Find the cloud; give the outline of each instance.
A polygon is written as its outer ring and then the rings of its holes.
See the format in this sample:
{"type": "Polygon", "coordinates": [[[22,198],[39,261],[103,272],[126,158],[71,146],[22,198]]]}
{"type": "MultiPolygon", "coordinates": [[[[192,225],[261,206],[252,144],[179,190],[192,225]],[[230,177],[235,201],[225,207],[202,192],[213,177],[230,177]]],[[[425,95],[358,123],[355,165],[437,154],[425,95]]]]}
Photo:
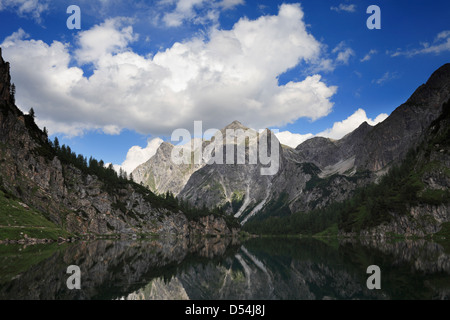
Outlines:
{"type": "Polygon", "coordinates": [[[385,120],[389,116],[383,113],[378,115],[375,119],[371,119],[367,117],[365,110],[360,108],[354,112],[351,116],[344,120],[339,122],[335,122],[332,127],[325,130],[315,135],[310,133],[306,134],[302,134],[294,133],[287,131],[276,133],[278,140],[283,144],[294,148],[305,141],[311,138],[316,137],[324,137],[339,140],[359,127],[362,123],[367,122],[369,125],[374,126],[379,123],[385,120]]]}
{"type": "Polygon", "coordinates": [[[350,58],[355,55],[354,51],[350,48],[347,48],[337,54],[336,62],[344,64],[348,64],[350,58]]]}
{"type": "Polygon", "coordinates": [[[386,72],[385,72],[381,78],[372,80],[372,84],[373,83],[380,85],[384,84],[386,82],[399,78],[399,74],[396,72],[392,72],[388,71],[386,72]]]}
{"type": "Polygon", "coordinates": [[[431,44],[427,42],[421,43],[422,47],[417,49],[403,50],[399,49],[395,52],[391,53],[387,52],[393,57],[401,56],[412,57],[417,55],[426,54],[433,54],[437,55],[443,52],[450,51],[450,30],[444,30],[437,35],[434,40],[431,44]]]}
{"type": "Polygon", "coordinates": [[[224,9],[229,10],[227,9],[232,9],[239,5],[244,5],[245,3],[245,1],[243,0],[221,0],[223,1],[219,1],[218,5],[224,9]]]}
{"type": "Polygon", "coordinates": [[[109,20],[88,30],[79,33],[75,48],[58,41],[48,44],[40,40],[27,39],[24,31],[19,31],[9,37],[1,44],[5,59],[11,62],[12,77],[17,87],[16,101],[25,111],[33,107],[36,112],[38,125],[49,128],[50,134],[80,135],[89,130],[101,130],[115,135],[125,128],[157,136],[169,136],[175,128],[192,128],[194,120],[203,120],[205,128],[218,128],[232,122],[238,116],[241,121],[255,128],[281,126],[303,117],[314,120],[325,116],[331,112],[333,104],[330,100],[338,88],[325,84],[319,74],[311,74],[301,81],[279,85],[278,76],[301,63],[307,66],[320,59],[323,46],[306,29],[303,19],[303,11],[299,5],[281,5],[278,15],[260,17],[254,21],[243,17],[229,30],[212,29],[207,37],[198,36],[179,42],[153,55],[139,55],[131,49],[130,44],[137,38],[130,21],[119,18],[109,20]],[[93,67],[92,74],[88,78],[83,71],[83,65],[93,67]]]}
{"type": "Polygon", "coordinates": [[[370,125],[373,126],[385,120],[389,116],[383,113],[379,115],[373,120],[367,117],[366,111],[360,108],[345,120],[339,122],[335,122],[332,127],[321,132],[315,136],[319,136],[333,139],[337,140],[342,138],[342,137],[358,128],[362,123],[366,122],[370,125]]]}
{"type": "Polygon", "coordinates": [[[317,59],[310,69],[313,72],[322,72],[320,71],[330,72],[334,71],[338,66],[347,65],[352,57],[355,56],[354,50],[346,45],[345,41],[341,41],[331,52],[331,54],[328,54],[326,58],[321,57],[317,59]]]}
{"type": "Polygon", "coordinates": [[[156,138],[151,140],[149,139],[146,147],[142,148],[139,146],[134,146],[130,148],[127,154],[126,159],[121,165],[114,165],[115,169],[118,173],[121,168],[128,173],[130,173],[136,168],[147,161],[156,154],[156,152],[159,147],[163,142],[163,140],[159,138],[156,138]]]}
{"type": "Polygon", "coordinates": [[[169,6],[174,7],[172,11],[167,12],[162,18],[162,19],[166,26],[171,27],[180,27],[184,22],[189,21],[198,24],[206,24],[209,22],[217,23],[221,10],[229,10],[235,8],[236,6],[244,4],[244,0],[223,0],[219,1],[215,0],[214,1],[200,0],[164,0],[159,3],[165,7],[169,6]]]}
{"type": "Polygon", "coordinates": [[[205,0],[178,0],[176,6],[175,10],[164,15],[163,20],[167,26],[172,27],[177,27],[183,24],[184,20],[192,19],[196,14],[194,8],[196,6],[201,6],[205,0]]]}
{"type": "Polygon", "coordinates": [[[298,145],[311,138],[315,136],[312,134],[307,134],[301,135],[303,134],[292,133],[288,131],[284,131],[282,132],[276,133],[275,136],[279,139],[280,143],[288,146],[292,148],[296,148],[298,145]]]}
{"type": "Polygon", "coordinates": [[[104,23],[95,26],[89,30],[80,32],[78,36],[78,41],[79,47],[75,52],[75,57],[80,65],[91,63],[97,64],[100,62],[112,57],[112,55],[128,51],[128,45],[138,39],[138,35],[133,35],[133,28],[129,25],[125,25],[133,21],[129,19],[118,17],[120,18],[107,19],[104,23]]]}
{"type": "Polygon", "coordinates": [[[371,50],[359,61],[364,62],[371,60],[372,56],[378,53],[377,50],[371,49],[373,50],[371,50]]]}
{"type": "Polygon", "coordinates": [[[18,28],[20,29],[16,32],[15,32],[9,36],[4,39],[2,46],[6,46],[13,45],[18,41],[29,38],[31,36],[25,32],[22,28],[18,28]]]}
{"type": "Polygon", "coordinates": [[[40,24],[41,20],[41,15],[48,10],[49,6],[49,0],[0,0],[0,11],[7,10],[16,12],[16,14],[22,17],[28,17],[33,19],[40,24]]]}
{"type": "Polygon", "coordinates": [[[338,12],[355,12],[356,10],[356,5],[354,4],[349,4],[347,5],[342,3],[337,7],[333,7],[335,6],[330,7],[330,10],[338,12]]]}

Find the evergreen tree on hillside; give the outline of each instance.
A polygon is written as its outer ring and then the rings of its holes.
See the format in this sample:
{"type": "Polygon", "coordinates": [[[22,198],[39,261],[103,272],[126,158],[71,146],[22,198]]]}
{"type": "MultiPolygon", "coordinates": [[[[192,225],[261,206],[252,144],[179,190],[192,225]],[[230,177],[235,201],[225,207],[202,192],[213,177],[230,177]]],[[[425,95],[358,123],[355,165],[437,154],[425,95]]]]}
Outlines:
{"type": "Polygon", "coordinates": [[[60,150],[60,146],[59,141],[57,137],[55,137],[53,144],[54,147],[56,152],[59,152],[60,150]]]}
{"type": "Polygon", "coordinates": [[[29,116],[34,119],[35,117],[35,112],[33,108],[32,107],[29,111],[29,116]]]}

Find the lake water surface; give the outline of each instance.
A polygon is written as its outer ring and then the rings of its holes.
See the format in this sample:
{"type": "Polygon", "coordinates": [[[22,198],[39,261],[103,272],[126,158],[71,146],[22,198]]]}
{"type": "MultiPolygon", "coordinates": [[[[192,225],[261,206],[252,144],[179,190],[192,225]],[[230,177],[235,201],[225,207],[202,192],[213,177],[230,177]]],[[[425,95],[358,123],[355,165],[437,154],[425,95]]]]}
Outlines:
{"type": "Polygon", "coordinates": [[[450,299],[450,245],[440,244],[424,241],[370,242],[352,242],[324,241],[313,239],[289,239],[273,238],[253,239],[243,242],[226,239],[209,238],[200,240],[170,239],[151,241],[100,241],[28,246],[20,245],[0,245],[0,299],[146,299],[167,300],[174,299],[217,300],[234,300],[363,299],[450,299]],[[81,290],[68,290],[66,283],[69,276],[66,272],[69,265],[79,265],[81,273],[81,290]],[[369,265],[378,265],[381,271],[381,290],[368,290],[366,283],[369,276],[366,272],[369,265]]]}

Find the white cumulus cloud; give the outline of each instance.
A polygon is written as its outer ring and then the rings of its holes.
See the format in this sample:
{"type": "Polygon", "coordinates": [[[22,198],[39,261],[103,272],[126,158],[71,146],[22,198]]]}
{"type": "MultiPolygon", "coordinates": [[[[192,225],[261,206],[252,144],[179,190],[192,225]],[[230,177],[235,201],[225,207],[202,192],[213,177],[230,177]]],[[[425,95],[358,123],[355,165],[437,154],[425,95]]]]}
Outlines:
{"type": "Polygon", "coordinates": [[[280,126],[296,121],[300,116],[315,120],[331,113],[333,104],[331,99],[338,88],[326,84],[318,74],[312,74],[301,81],[278,85],[278,76],[302,62],[306,64],[316,62],[320,57],[323,46],[307,30],[303,19],[304,15],[300,5],[281,5],[277,15],[263,16],[255,20],[242,18],[229,31],[213,28],[207,36],[196,36],[173,45],[152,55],[141,55],[134,52],[130,45],[139,37],[134,33],[131,21],[121,18],[110,19],[88,30],[80,32],[75,48],[56,40],[49,44],[40,40],[28,39],[24,30],[20,30],[6,39],[1,45],[5,59],[11,62],[12,77],[17,87],[16,99],[19,106],[28,111],[32,106],[36,112],[38,124],[49,129],[50,134],[80,135],[89,130],[98,130],[115,135],[125,128],[157,136],[169,136],[175,128],[192,128],[194,120],[202,120],[207,128],[220,128],[238,118],[253,128],[280,126]],[[91,76],[86,76],[81,68],[84,64],[93,68],[91,76]]]}
{"type": "Polygon", "coordinates": [[[158,148],[163,142],[163,140],[159,138],[155,138],[151,140],[149,139],[146,147],[144,148],[138,146],[134,146],[130,148],[127,154],[126,159],[121,165],[114,165],[115,170],[119,173],[120,167],[129,174],[136,168],[147,161],[155,155],[158,148]]]}
{"type": "Polygon", "coordinates": [[[373,126],[385,120],[389,116],[383,113],[379,115],[374,119],[368,118],[365,110],[360,108],[345,120],[339,122],[335,122],[332,127],[321,132],[315,136],[319,136],[333,139],[337,140],[342,138],[342,137],[358,128],[362,123],[366,122],[370,125],[373,126]]]}
{"type": "Polygon", "coordinates": [[[124,18],[107,19],[103,24],[97,25],[89,30],[80,32],[78,37],[79,47],[75,53],[75,57],[80,64],[81,65],[88,63],[99,63],[111,58],[112,55],[127,51],[129,43],[137,40],[138,36],[133,34],[133,29],[130,25],[126,25],[133,20],[124,18]]]}
{"type": "Polygon", "coordinates": [[[298,145],[311,138],[315,136],[312,134],[303,134],[305,135],[290,132],[288,131],[284,131],[282,132],[276,133],[275,136],[279,139],[280,143],[288,146],[292,148],[296,148],[298,145]]]}
{"type": "Polygon", "coordinates": [[[335,122],[332,127],[325,130],[315,135],[310,133],[304,134],[293,133],[289,131],[283,131],[275,134],[280,142],[281,143],[290,147],[295,148],[300,144],[309,139],[316,137],[323,137],[330,138],[335,140],[339,140],[359,127],[362,123],[367,122],[369,125],[374,126],[379,123],[385,120],[389,116],[384,113],[379,114],[375,119],[368,118],[366,113],[364,109],[361,108],[357,110],[350,116],[348,118],[338,122],[335,122]]]}

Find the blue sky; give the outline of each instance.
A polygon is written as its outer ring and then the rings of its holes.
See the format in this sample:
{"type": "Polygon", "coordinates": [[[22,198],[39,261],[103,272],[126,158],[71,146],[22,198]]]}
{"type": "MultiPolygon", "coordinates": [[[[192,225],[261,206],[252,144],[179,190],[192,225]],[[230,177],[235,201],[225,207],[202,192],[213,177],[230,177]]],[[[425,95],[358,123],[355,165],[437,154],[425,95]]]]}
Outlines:
{"type": "Polygon", "coordinates": [[[271,128],[280,130],[279,140],[294,146],[307,138],[317,135],[338,139],[366,120],[373,125],[382,120],[409,97],[438,67],[450,61],[450,3],[446,1],[375,1],[353,0],[329,1],[172,0],[144,1],[104,0],[90,1],[0,0],[0,45],[5,59],[11,62],[13,82],[17,85],[17,103],[25,112],[34,107],[39,124],[78,153],[118,164],[129,170],[150,156],[161,141],[155,138],[169,139],[172,131],[178,128],[193,130],[193,120],[202,120],[205,128],[221,128],[236,119],[256,129],[271,128]],[[366,27],[367,7],[374,4],[381,8],[381,30],[370,30],[366,27]],[[78,5],[81,10],[81,30],[69,30],[66,26],[68,5],[78,5]]]}

